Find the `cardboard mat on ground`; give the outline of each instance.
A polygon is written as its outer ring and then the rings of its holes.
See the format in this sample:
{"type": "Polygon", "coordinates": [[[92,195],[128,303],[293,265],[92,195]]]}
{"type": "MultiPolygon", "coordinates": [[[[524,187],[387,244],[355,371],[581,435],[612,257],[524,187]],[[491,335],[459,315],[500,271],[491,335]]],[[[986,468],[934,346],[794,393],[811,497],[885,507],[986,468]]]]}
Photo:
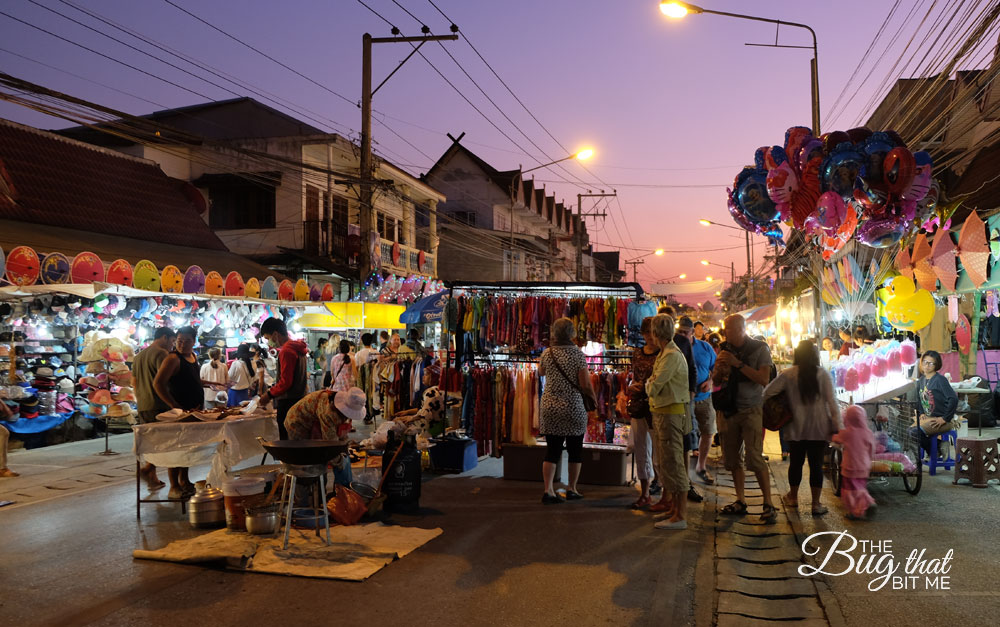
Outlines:
{"type": "Polygon", "coordinates": [[[307,577],[361,581],[371,576],[396,559],[402,558],[442,533],[441,528],[427,529],[370,523],[364,525],[331,527],[331,545],[329,546],[311,530],[292,530],[288,549],[282,549],[282,537],[256,536],[222,529],[192,538],[173,542],[158,550],[134,550],[133,558],[193,564],[223,563],[227,568],[252,572],[307,577]]]}

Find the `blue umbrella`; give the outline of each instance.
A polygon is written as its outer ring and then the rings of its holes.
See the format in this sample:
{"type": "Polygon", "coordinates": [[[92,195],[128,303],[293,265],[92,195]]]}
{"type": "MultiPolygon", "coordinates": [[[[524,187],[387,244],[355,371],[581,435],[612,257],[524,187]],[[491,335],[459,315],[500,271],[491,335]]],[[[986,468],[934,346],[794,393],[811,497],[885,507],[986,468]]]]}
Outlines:
{"type": "Polygon", "coordinates": [[[444,309],[448,299],[447,292],[441,292],[423,298],[417,301],[405,310],[400,316],[400,322],[404,324],[413,324],[433,322],[439,322],[442,320],[444,309]]]}

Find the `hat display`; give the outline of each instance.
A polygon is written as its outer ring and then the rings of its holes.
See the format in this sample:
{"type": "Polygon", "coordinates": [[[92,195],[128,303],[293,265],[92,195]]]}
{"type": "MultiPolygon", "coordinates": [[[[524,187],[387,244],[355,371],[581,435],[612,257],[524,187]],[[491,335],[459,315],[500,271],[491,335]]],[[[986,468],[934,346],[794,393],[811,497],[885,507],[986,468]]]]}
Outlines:
{"type": "Polygon", "coordinates": [[[110,377],[111,381],[120,386],[132,386],[132,373],[127,370],[119,372],[111,372],[110,377]]]}
{"type": "Polygon", "coordinates": [[[337,410],[352,420],[361,420],[365,418],[366,414],[366,394],[359,388],[353,387],[349,389],[337,392],[334,399],[334,404],[337,410]]]}
{"type": "Polygon", "coordinates": [[[99,388],[105,386],[108,380],[108,375],[103,373],[95,376],[87,376],[80,379],[80,383],[91,388],[99,388]]]}
{"type": "Polygon", "coordinates": [[[127,403],[123,402],[119,402],[108,407],[106,414],[109,417],[128,417],[132,415],[132,407],[127,403]]]}
{"type": "Polygon", "coordinates": [[[123,402],[137,402],[132,387],[122,387],[116,392],[112,394],[112,398],[116,401],[123,402]]]}
{"type": "Polygon", "coordinates": [[[82,408],[82,412],[92,416],[102,416],[105,414],[106,408],[104,405],[99,405],[87,404],[82,408]]]}
{"type": "Polygon", "coordinates": [[[59,391],[65,394],[71,394],[75,391],[75,386],[72,380],[67,378],[64,378],[59,381],[57,385],[59,391]]]}

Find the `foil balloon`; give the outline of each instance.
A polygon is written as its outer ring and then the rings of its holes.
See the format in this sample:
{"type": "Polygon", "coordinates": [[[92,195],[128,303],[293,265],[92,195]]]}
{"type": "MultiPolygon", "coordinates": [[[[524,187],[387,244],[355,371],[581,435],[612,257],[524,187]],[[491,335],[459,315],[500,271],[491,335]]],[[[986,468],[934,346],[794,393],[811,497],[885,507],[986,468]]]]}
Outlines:
{"type": "Polygon", "coordinates": [[[844,143],[837,146],[823,161],[820,167],[819,173],[821,184],[821,191],[832,191],[843,197],[845,201],[853,198],[855,182],[858,177],[864,175],[865,171],[864,163],[865,159],[864,155],[852,145],[844,143]]]}
{"type": "Polygon", "coordinates": [[[874,132],[864,142],[862,150],[865,156],[865,162],[866,170],[863,176],[870,185],[881,188],[885,183],[885,176],[884,167],[887,155],[892,151],[895,146],[886,132],[874,132]]]}
{"type": "Polygon", "coordinates": [[[885,308],[888,321],[894,328],[906,331],[916,331],[925,327],[930,323],[934,315],[935,309],[934,299],[929,291],[922,289],[917,290],[912,279],[903,275],[893,278],[891,286],[892,297],[888,301],[885,308]]]}
{"type": "Polygon", "coordinates": [[[801,173],[806,167],[806,164],[818,157],[821,161],[824,155],[823,143],[820,139],[814,138],[810,138],[801,148],[797,156],[796,166],[801,173]]]}
{"type": "Polygon", "coordinates": [[[902,200],[909,202],[919,203],[927,194],[931,186],[933,163],[931,156],[925,151],[921,151],[913,153],[914,163],[914,175],[909,185],[901,192],[900,196],[902,200]]]}
{"type": "Polygon", "coordinates": [[[846,132],[840,131],[835,131],[821,135],[820,139],[823,145],[823,152],[826,154],[830,154],[841,144],[849,144],[853,143],[850,137],[846,132]]]}
{"type": "Polygon", "coordinates": [[[907,224],[904,218],[894,216],[886,218],[870,219],[864,222],[857,230],[854,238],[860,243],[873,248],[887,248],[898,245],[906,230],[907,224]]]}
{"type": "Polygon", "coordinates": [[[766,186],[768,195],[775,204],[780,215],[780,220],[785,221],[791,218],[791,206],[793,195],[797,190],[799,185],[797,176],[790,162],[786,160],[775,168],[770,170],[766,177],[766,186]]]}
{"type": "Polygon", "coordinates": [[[898,146],[888,152],[883,162],[884,184],[890,194],[901,194],[910,187],[916,172],[916,163],[913,154],[906,147],[898,146]]]}
{"type": "Polygon", "coordinates": [[[759,170],[746,168],[738,175],[734,195],[737,205],[750,222],[759,226],[766,225],[778,219],[780,215],[776,206],[767,193],[766,174],[759,170]]]}
{"type": "Polygon", "coordinates": [[[872,186],[863,178],[859,177],[855,182],[853,195],[854,199],[860,208],[869,216],[875,216],[882,213],[888,200],[888,193],[872,186]]]}
{"type": "Polygon", "coordinates": [[[742,228],[753,233],[757,231],[757,227],[748,220],[737,205],[733,190],[727,188],[727,192],[729,195],[729,199],[727,204],[730,214],[738,225],[742,228]]]}
{"type": "Polygon", "coordinates": [[[828,235],[834,235],[846,218],[848,209],[842,197],[835,192],[829,191],[823,193],[817,201],[815,213],[816,221],[817,225],[828,235]]]}
{"type": "Polygon", "coordinates": [[[850,141],[856,144],[862,144],[873,134],[871,130],[866,127],[856,127],[846,131],[846,135],[848,136],[850,141]]]}

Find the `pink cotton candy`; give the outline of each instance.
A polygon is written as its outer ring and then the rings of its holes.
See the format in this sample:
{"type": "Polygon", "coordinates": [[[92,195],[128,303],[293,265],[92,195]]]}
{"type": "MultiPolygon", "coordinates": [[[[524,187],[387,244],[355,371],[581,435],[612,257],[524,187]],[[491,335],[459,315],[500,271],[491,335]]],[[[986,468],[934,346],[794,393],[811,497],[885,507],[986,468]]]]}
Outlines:
{"type": "Polygon", "coordinates": [[[888,372],[902,372],[901,353],[901,349],[896,349],[894,348],[889,351],[887,358],[888,372]]]}
{"type": "Polygon", "coordinates": [[[888,362],[886,356],[877,355],[874,359],[871,369],[873,377],[879,378],[886,377],[888,370],[888,362]]]}
{"type": "Polygon", "coordinates": [[[901,343],[900,348],[901,364],[904,366],[912,366],[918,361],[917,348],[914,342],[910,340],[906,340],[901,343]]]}
{"type": "Polygon", "coordinates": [[[852,392],[858,390],[859,386],[859,375],[857,370],[854,366],[847,368],[845,374],[843,387],[847,391],[852,392]]]}
{"type": "Polygon", "coordinates": [[[871,368],[871,361],[867,358],[862,358],[856,366],[858,374],[858,380],[860,385],[866,385],[870,382],[872,373],[871,368]]]}

